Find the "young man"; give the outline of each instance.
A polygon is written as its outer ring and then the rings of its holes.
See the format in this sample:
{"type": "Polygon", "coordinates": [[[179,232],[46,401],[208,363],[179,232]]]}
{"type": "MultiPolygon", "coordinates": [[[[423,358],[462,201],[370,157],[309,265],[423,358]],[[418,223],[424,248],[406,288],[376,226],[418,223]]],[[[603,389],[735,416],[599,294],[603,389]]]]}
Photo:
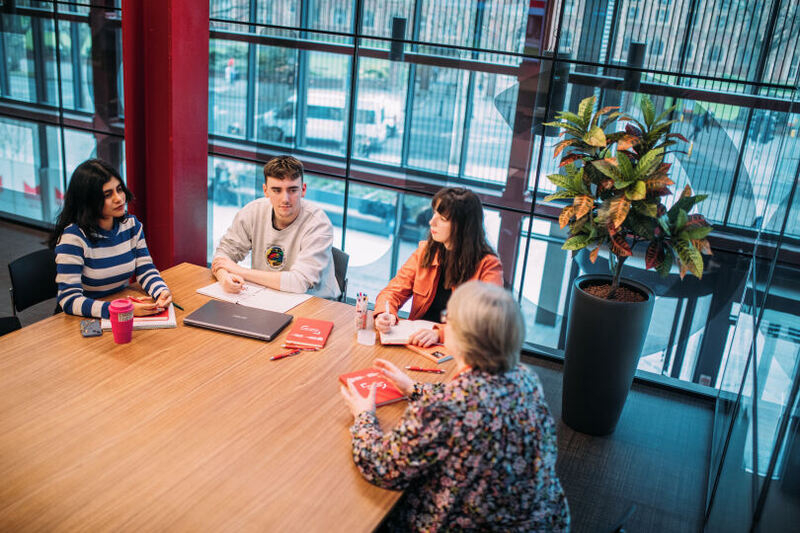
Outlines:
{"type": "Polygon", "coordinates": [[[287,292],[306,293],[325,298],[337,298],[340,292],[335,276],[332,257],[333,227],[323,210],[302,200],[307,189],[303,179],[303,164],[292,156],[279,156],[267,162],[264,167],[265,182],[263,186],[264,196],[248,204],[240,210],[218,246],[212,264],[212,272],[227,292],[240,292],[245,281],[287,292]],[[252,269],[237,264],[252,250],[252,269]]]}

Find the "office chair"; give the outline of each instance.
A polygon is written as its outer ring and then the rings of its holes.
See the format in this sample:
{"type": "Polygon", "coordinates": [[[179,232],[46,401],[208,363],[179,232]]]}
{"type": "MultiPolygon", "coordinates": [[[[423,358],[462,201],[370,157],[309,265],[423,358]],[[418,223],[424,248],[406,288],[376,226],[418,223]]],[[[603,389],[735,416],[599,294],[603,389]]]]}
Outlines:
{"type": "Polygon", "coordinates": [[[332,252],[334,265],[335,275],[341,294],[337,301],[344,302],[346,298],[347,280],[347,271],[349,260],[349,255],[336,247],[332,247],[332,252]]]}
{"type": "Polygon", "coordinates": [[[0,337],[8,333],[21,329],[21,324],[17,316],[10,316],[8,317],[0,317],[0,337]]]}
{"type": "MultiPolygon", "coordinates": [[[[57,296],[55,252],[50,249],[42,249],[26,255],[11,262],[8,266],[11,282],[10,295],[14,314],[36,304],[57,296]]],[[[62,309],[57,305],[53,314],[59,313],[62,309]]]]}

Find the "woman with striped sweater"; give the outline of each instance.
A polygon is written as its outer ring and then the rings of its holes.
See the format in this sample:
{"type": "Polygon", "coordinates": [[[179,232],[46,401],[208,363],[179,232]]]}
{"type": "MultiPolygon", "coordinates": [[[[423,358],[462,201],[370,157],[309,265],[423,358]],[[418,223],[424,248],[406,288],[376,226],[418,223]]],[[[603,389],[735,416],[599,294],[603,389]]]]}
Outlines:
{"type": "Polygon", "coordinates": [[[153,263],[146,245],[142,225],[134,216],[126,213],[126,203],[133,198],[116,169],[101,160],[91,159],[78,166],[72,175],[64,200],[64,205],[50,239],[50,246],[55,248],[57,266],[58,302],[65,312],[75,315],[108,318],[110,302],[99,300],[126,287],[133,275],[143,289],[153,298],[154,302],[140,303],[134,302],[134,315],[144,316],[160,312],[172,302],[171,293],[153,263]]]}

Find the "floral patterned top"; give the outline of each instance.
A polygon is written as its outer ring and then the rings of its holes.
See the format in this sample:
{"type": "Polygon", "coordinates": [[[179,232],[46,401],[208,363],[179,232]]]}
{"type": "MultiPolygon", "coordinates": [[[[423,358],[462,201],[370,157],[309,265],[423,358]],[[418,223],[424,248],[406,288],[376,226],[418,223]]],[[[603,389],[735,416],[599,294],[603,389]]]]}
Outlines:
{"type": "Polygon", "coordinates": [[[406,491],[386,523],[391,530],[438,531],[470,529],[516,531],[569,531],[569,512],[567,502],[555,470],[557,452],[555,427],[537,375],[519,365],[505,374],[491,374],[473,369],[463,372],[446,384],[417,384],[401,421],[392,432],[384,434],[374,413],[365,411],[357,416],[352,427],[354,461],[366,479],[381,487],[406,491]]]}

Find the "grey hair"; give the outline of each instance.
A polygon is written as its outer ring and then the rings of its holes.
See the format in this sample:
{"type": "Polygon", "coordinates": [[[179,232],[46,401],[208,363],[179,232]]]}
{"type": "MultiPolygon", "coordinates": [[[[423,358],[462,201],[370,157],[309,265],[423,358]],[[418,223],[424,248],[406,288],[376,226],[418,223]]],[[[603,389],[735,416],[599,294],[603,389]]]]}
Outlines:
{"type": "Polygon", "coordinates": [[[518,364],[522,345],[525,335],[525,326],[519,306],[508,291],[498,286],[478,281],[470,281],[458,286],[453,292],[447,304],[447,321],[458,345],[465,362],[475,369],[495,374],[506,372],[518,364]]]}

